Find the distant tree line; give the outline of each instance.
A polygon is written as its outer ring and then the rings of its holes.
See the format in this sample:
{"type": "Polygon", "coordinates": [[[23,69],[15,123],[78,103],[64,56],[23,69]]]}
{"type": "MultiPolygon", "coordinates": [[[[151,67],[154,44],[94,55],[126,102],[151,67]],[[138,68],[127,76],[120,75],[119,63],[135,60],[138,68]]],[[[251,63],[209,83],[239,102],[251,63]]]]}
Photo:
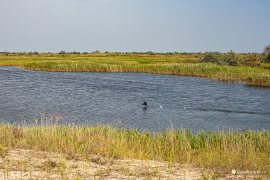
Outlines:
{"type": "Polygon", "coordinates": [[[73,54],[103,54],[120,55],[139,54],[152,55],[173,55],[177,54],[182,55],[190,55],[199,54],[203,54],[205,53],[197,52],[161,52],[154,52],[150,51],[144,52],[112,52],[106,51],[102,53],[101,51],[97,50],[96,50],[92,52],[83,52],[71,51],[73,52],[59,51],[58,53],[46,52],[38,53],[40,52],[0,52],[0,54],[5,55],[29,55],[54,54],[64,55],[73,54]]]}
{"type": "Polygon", "coordinates": [[[92,52],[77,52],[75,51],[71,52],[61,51],[58,53],[53,53],[49,52],[45,53],[33,52],[0,52],[1,55],[9,56],[10,55],[23,55],[30,56],[49,55],[54,56],[52,55],[58,54],[62,56],[63,56],[71,54],[77,54],[77,55],[81,54],[85,55],[90,54],[107,54],[113,56],[139,55],[191,55],[194,57],[199,57],[201,58],[201,62],[211,63],[215,63],[221,65],[237,66],[238,65],[257,66],[261,63],[270,63],[270,45],[269,45],[264,48],[264,49],[263,53],[236,53],[232,51],[228,52],[229,53],[211,52],[202,53],[200,52],[168,52],[164,53],[160,52],[154,52],[150,51],[144,52],[113,52],[105,51],[104,53],[100,52],[102,51],[96,50],[92,52]]]}

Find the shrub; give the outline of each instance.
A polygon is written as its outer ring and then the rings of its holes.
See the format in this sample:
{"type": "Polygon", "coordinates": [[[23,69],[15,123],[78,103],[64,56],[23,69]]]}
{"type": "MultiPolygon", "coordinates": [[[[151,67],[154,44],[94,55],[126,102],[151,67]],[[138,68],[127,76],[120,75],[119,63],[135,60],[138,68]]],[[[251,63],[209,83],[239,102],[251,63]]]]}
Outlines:
{"type": "Polygon", "coordinates": [[[238,65],[238,62],[235,52],[232,51],[223,55],[223,60],[226,65],[234,66],[238,65]]]}
{"type": "Polygon", "coordinates": [[[205,57],[201,60],[204,62],[220,63],[219,62],[220,59],[221,53],[217,52],[209,52],[207,53],[206,53],[205,57]]]}
{"type": "Polygon", "coordinates": [[[155,55],[155,53],[151,51],[148,51],[143,54],[151,55],[155,55]]]}
{"type": "Polygon", "coordinates": [[[233,66],[238,65],[238,63],[237,58],[235,53],[231,51],[231,52],[223,54],[218,52],[210,52],[206,53],[205,57],[201,60],[204,62],[208,62],[215,63],[221,65],[226,65],[233,66]]]}
{"type": "Polygon", "coordinates": [[[260,66],[261,58],[262,60],[262,55],[258,53],[250,53],[246,54],[241,54],[238,59],[240,64],[242,65],[254,67],[256,66],[260,66]]]}
{"type": "Polygon", "coordinates": [[[63,56],[67,53],[65,51],[61,51],[60,50],[59,55],[63,56]]]}
{"type": "Polygon", "coordinates": [[[264,50],[263,55],[262,61],[268,63],[270,63],[270,45],[266,46],[264,50]]]}
{"type": "Polygon", "coordinates": [[[74,52],[70,52],[69,54],[82,54],[80,52],[72,51],[74,52]]]}
{"type": "Polygon", "coordinates": [[[92,53],[96,54],[94,53],[99,54],[102,53],[98,50],[96,50],[92,52],[92,53]]]}
{"type": "Polygon", "coordinates": [[[63,51],[60,51],[59,54],[65,54],[67,52],[63,51]]]}

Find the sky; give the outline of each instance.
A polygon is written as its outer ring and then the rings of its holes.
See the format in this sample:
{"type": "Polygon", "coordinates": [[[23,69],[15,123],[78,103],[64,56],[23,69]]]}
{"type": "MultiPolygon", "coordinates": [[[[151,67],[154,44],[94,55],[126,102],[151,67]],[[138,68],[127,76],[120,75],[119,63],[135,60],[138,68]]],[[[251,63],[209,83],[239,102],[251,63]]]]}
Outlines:
{"type": "Polygon", "coordinates": [[[115,52],[134,52],[132,51],[143,52],[149,51],[158,52],[198,52],[215,51],[226,52],[232,50],[238,52],[262,52],[265,46],[270,44],[270,0],[0,0],[0,51],[28,52],[32,51],[45,52],[73,51],[86,52],[91,52],[97,50],[115,52]]]}

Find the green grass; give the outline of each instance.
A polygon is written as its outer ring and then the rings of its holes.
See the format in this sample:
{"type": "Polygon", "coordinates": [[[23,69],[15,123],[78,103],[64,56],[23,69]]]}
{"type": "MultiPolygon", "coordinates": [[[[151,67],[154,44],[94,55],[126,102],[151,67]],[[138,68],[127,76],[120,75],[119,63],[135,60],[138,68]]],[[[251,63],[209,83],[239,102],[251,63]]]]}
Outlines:
{"type": "Polygon", "coordinates": [[[201,132],[194,134],[187,130],[169,130],[155,133],[143,132],[133,129],[118,129],[107,126],[98,126],[94,127],[82,126],[65,126],[57,125],[37,126],[39,125],[17,127],[7,124],[0,124],[0,155],[6,152],[2,149],[19,148],[64,153],[70,155],[71,157],[79,155],[86,158],[91,154],[95,154],[110,159],[120,158],[121,159],[137,159],[167,161],[173,163],[189,164],[200,167],[231,172],[231,169],[246,170],[259,170],[265,172],[270,172],[270,133],[267,131],[252,131],[248,130],[243,132],[234,131],[224,132],[201,132]]]}
{"type": "MultiPolygon", "coordinates": [[[[49,71],[56,72],[139,72],[146,73],[165,74],[185,76],[191,76],[202,77],[225,81],[243,82],[251,86],[270,87],[270,74],[269,65],[260,63],[253,67],[244,65],[238,66],[224,66],[208,63],[202,63],[201,60],[204,55],[202,54],[173,54],[169,55],[165,54],[155,54],[151,55],[145,54],[70,54],[62,56],[57,54],[45,54],[26,56],[28,55],[8,55],[0,54],[0,66],[16,66],[31,70],[49,71]]],[[[249,57],[242,54],[238,55],[243,61],[249,57]]]]}

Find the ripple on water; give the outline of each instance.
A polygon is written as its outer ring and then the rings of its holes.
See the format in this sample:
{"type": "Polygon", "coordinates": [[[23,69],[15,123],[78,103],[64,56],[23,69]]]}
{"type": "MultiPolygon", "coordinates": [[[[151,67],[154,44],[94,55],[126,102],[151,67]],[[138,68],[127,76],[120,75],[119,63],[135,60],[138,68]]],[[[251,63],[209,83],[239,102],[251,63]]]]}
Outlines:
{"type": "Polygon", "coordinates": [[[12,67],[0,67],[0,121],[16,122],[29,121],[35,118],[41,118],[44,114],[48,117],[53,114],[61,114],[63,123],[92,124],[106,123],[113,124],[120,124],[124,127],[155,131],[167,128],[188,128],[194,131],[210,129],[210,130],[243,129],[270,129],[270,89],[248,87],[241,84],[226,83],[199,78],[137,73],[58,73],[34,71],[27,71],[12,67]],[[143,110],[142,101],[147,101],[149,106],[146,110],[143,110]]]}

